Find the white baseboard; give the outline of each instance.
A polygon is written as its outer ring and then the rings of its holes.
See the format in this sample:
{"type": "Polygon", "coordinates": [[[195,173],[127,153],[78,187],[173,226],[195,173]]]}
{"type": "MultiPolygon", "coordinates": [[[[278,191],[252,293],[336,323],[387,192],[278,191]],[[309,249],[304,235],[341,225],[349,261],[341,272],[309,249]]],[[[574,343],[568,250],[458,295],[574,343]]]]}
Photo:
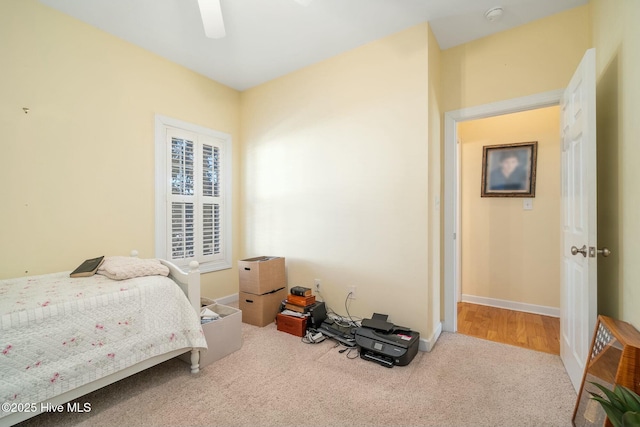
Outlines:
{"type": "Polygon", "coordinates": [[[505,300],[483,297],[464,294],[462,296],[462,302],[467,302],[475,304],[483,305],[519,311],[537,314],[554,317],[560,317],[560,309],[555,307],[542,306],[538,305],[505,300]]]}
{"type": "Polygon", "coordinates": [[[433,349],[439,337],[442,332],[442,324],[440,321],[431,337],[427,339],[423,338],[420,338],[419,343],[419,350],[429,352],[433,349]]]}
{"type": "Polygon", "coordinates": [[[239,300],[239,293],[235,293],[224,297],[219,298],[214,301],[219,304],[224,305],[236,302],[240,301],[239,300]]]}

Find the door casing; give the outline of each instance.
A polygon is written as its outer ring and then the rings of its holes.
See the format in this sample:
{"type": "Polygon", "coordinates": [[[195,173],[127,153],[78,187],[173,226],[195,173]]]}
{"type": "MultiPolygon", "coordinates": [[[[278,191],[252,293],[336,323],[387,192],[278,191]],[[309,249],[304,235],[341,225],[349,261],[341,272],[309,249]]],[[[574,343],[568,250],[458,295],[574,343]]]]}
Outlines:
{"type": "Polygon", "coordinates": [[[457,305],[460,286],[460,227],[458,183],[461,174],[458,168],[458,143],[457,126],[459,122],[478,119],[559,105],[564,89],[532,95],[448,112],[444,116],[444,243],[444,286],[443,331],[456,332],[457,328],[457,305]]]}

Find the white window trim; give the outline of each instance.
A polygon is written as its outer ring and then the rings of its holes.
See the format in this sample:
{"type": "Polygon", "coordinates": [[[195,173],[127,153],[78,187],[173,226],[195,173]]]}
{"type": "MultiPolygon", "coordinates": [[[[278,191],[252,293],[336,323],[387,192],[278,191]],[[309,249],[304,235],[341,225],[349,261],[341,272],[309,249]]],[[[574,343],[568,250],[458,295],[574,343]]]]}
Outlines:
{"type": "MultiPolygon", "coordinates": [[[[203,273],[232,268],[232,200],[231,193],[232,185],[231,181],[232,177],[231,168],[232,163],[231,150],[232,142],[231,135],[179,120],[156,114],[155,119],[155,257],[166,259],[168,240],[167,227],[168,223],[166,203],[167,203],[168,179],[167,161],[166,128],[171,127],[212,137],[223,142],[223,196],[224,200],[223,209],[223,216],[225,220],[223,227],[223,250],[224,254],[223,259],[201,263],[199,269],[203,273]]],[[[182,267],[187,267],[188,263],[184,265],[177,263],[182,267]]]]}

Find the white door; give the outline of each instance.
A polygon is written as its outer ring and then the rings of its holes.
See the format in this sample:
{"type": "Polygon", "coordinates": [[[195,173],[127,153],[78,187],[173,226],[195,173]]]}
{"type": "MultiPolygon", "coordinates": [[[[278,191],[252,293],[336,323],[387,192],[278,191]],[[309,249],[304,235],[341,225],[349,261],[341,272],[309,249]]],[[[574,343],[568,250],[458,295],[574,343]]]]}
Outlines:
{"type": "Polygon", "coordinates": [[[562,265],[560,319],[560,351],[562,360],[576,391],[579,389],[597,316],[596,199],[596,167],[595,48],[587,51],[564,93],[561,103],[562,137],[562,265]]]}

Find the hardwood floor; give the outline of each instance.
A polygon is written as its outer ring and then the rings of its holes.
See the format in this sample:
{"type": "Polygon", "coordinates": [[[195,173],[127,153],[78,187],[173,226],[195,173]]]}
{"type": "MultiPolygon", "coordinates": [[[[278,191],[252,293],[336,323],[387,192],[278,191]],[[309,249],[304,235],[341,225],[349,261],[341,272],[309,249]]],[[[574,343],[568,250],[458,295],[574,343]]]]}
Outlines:
{"type": "Polygon", "coordinates": [[[559,344],[559,318],[552,317],[468,303],[460,302],[458,306],[458,333],[507,344],[558,355],[560,351],[559,344]]]}

